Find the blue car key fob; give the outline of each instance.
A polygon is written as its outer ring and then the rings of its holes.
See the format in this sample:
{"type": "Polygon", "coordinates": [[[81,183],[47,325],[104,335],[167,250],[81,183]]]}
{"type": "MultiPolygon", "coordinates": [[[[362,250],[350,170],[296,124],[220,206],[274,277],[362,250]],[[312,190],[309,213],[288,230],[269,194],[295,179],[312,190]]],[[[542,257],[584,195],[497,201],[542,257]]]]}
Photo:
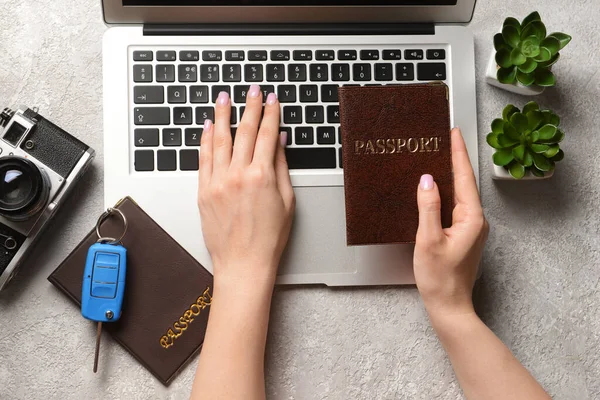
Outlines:
{"type": "Polygon", "coordinates": [[[93,372],[97,372],[98,359],[102,327],[102,323],[119,321],[121,312],[125,290],[127,249],[120,243],[127,230],[127,220],[124,214],[118,209],[110,208],[97,219],[96,232],[99,238],[97,242],[89,248],[84,271],[82,289],[81,312],[86,319],[98,322],[97,335],[93,372]],[[100,232],[100,226],[102,222],[113,214],[118,214],[122,218],[124,227],[122,236],[117,239],[102,236],[100,232]]]}

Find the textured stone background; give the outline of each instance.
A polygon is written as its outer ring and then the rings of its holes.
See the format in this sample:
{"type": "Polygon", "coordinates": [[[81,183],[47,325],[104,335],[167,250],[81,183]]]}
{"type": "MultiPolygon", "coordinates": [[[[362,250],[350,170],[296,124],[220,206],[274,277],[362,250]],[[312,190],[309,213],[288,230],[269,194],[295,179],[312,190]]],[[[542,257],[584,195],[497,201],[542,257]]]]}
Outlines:
{"type": "MultiPolygon", "coordinates": [[[[534,9],[536,2],[517,0],[479,1],[471,26],[476,42],[482,200],[492,228],[484,259],[484,274],[477,288],[477,302],[482,317],[556,399],[600,399],[600,293],[600,231],[600,133],[597,126],[600,113],[600,36],[597,22],[600,17],[600,3],[596,0],[543,0],[538,7],[550,30],[570,32],[574,39],[555,68],[560,84],[537,99],[543,106],[550,107],[563,116],[565,158],[552,180],[532,183],[494,183],[490,177],[491,151],[483,140],[491,121],[509,101],[521,107],[527,99],[485,85],[483,77],[491,48],[491,39],[505,15],[523,17],[534,9]]],[[[196,366],[191,363],[169,388],[164,388],[122,348],[104,336],[99,375],[91,373],[95,327],[82,321],[77,309],[45,280],[94,223],[102,208],[103,167],[102,132],[101,38],[106,28],[101,19],[100,1],[37,0],[0,0],[0,106],[38,105],[47,117],[79,136],[99,152],[93,167],[28,264],[8,291],[0,297],[0,399],[179,399],[188,397],[196,366]]],[[[429,324],[415,288],[330,289],[318,287],[276,289],[267,357],[268,395],[275,399],[455,399],[463,397],[451,368],[429,324]]]]}

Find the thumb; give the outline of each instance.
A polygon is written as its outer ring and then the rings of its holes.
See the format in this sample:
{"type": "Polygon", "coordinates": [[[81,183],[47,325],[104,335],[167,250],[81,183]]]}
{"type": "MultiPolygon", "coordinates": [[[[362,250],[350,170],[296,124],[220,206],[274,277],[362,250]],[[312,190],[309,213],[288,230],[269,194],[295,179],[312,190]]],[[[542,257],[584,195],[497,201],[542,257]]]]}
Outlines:
{"type": "Polygon", "coordinates": [[[431,175],[426,174],[421,177],[417,195],[417,199],[419,214],[419,225],[417,233],[417,242],[425,242],[429,243],[441,241],[444,236],[441,223],[441,201],[438,188],[431,175]]]}

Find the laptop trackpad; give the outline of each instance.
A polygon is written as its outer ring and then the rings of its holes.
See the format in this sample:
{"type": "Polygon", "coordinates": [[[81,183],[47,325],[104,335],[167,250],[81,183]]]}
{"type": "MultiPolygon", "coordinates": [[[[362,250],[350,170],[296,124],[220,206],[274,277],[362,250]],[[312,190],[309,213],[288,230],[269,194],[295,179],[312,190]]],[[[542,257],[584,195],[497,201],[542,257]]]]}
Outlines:
{"type": "Polygon", "coordinates": [[[346,246],[345,207],[343,186],[336,187],[295,187],[296,199],[296,211],[289,242],[283,257],[278,275],[354,273],[356,270],[354,254],[355,250],[346,246]]]}

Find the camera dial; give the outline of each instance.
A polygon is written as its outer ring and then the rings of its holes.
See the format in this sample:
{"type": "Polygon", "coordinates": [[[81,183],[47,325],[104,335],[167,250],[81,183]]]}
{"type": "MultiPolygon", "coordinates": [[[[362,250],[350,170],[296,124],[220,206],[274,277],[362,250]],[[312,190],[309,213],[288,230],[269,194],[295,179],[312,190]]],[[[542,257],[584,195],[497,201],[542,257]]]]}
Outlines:
{"type": "Polygon", "coordinates": [[[48,200],[50,189],[50,183],[46,173],[38,168],[34,163],[24,158],[13,156],[0,158],[0,214],[10,220],[17,221],[24,221],[41,211],[48,200]]]}

